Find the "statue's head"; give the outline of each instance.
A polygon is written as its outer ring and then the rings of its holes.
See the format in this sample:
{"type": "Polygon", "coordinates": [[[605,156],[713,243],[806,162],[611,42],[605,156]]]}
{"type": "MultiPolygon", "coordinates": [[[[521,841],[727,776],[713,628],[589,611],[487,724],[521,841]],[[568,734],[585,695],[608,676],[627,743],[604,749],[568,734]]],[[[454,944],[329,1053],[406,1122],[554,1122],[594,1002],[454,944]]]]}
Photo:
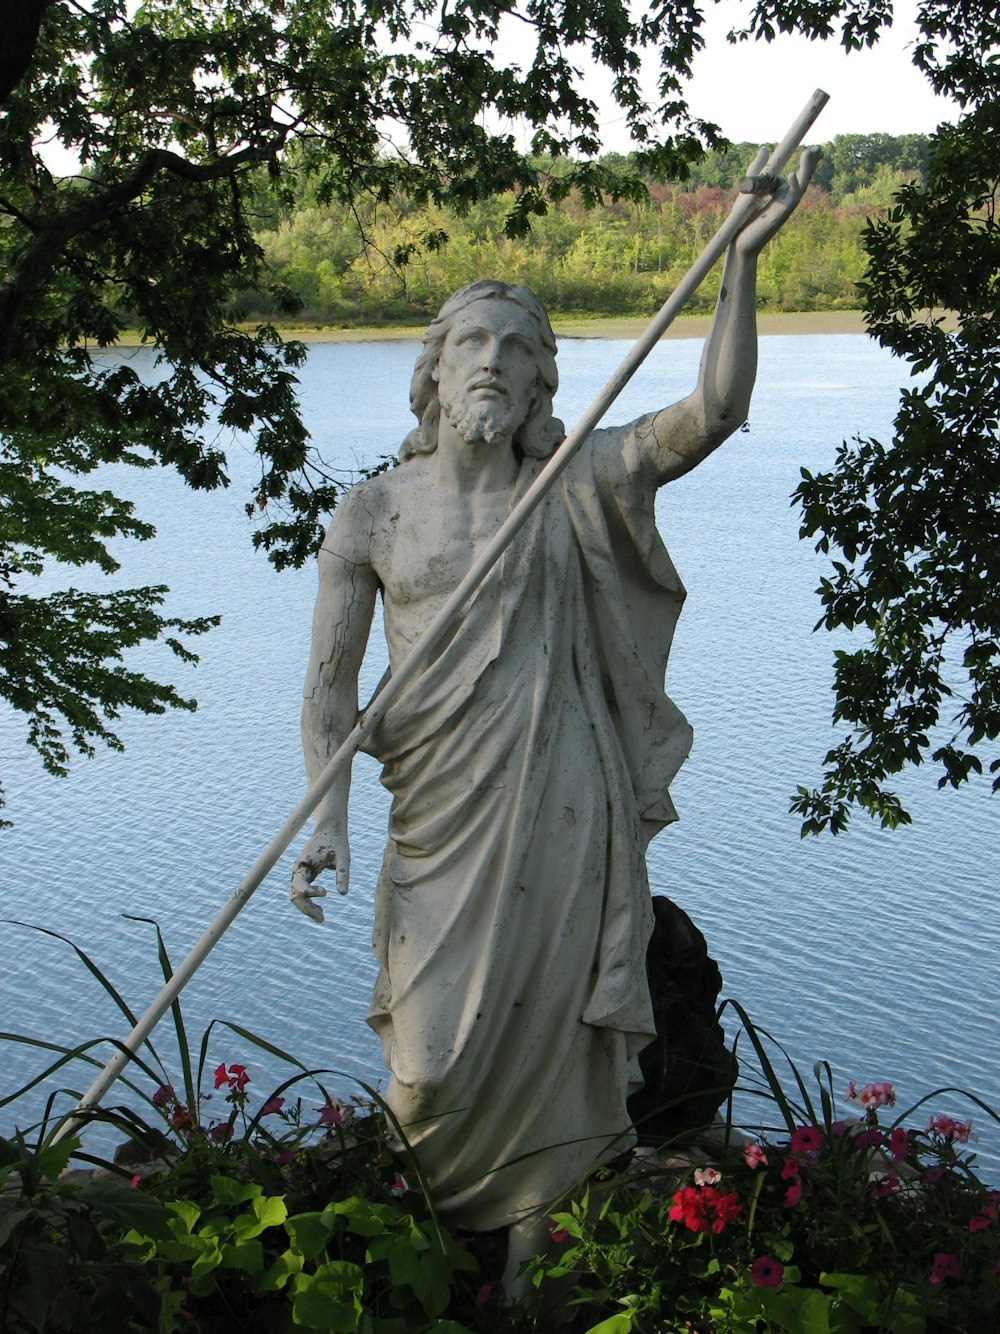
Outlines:
{"type": "Polygon", "coordinates": [[[553,400],[558,384],[555,340],[544,306],[527,287],[489,280],[475,282],[461,288],[446,301],[426,331],[411,381],[410,406],[419,424],[405,439],[400,450],[401,462],[417,454],[431,454],[437,447],[442,408],[438,388],[438,366],[447,338],[460,316],[476,303],[481,303],[486,321],[491,318],[490,306],[495,306],[497,323],[502,319],[504,303],[519,308],[519,325],[529,331],[534,347],[537,372],[534,385],[523,404],[523,415],[516,404],[512,441],[515,452],[523,456],[546,459],[565,436],[563,424],[552,415],[553,400]]]}

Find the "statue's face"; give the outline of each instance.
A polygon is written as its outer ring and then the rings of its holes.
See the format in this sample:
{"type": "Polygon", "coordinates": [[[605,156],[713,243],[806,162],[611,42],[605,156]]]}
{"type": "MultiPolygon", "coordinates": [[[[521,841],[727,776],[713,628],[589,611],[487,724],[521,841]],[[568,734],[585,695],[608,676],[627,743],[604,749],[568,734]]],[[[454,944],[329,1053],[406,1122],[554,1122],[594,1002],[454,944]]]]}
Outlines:
{"type": "Polygon", "coordinates": [[[435,375],[443,416],[469,441],[510,439],[527,416],[537,380],[538,334],[532,315],[515,303],[496,298],[475,301],[456,315],[443,343],[435,375]]]}

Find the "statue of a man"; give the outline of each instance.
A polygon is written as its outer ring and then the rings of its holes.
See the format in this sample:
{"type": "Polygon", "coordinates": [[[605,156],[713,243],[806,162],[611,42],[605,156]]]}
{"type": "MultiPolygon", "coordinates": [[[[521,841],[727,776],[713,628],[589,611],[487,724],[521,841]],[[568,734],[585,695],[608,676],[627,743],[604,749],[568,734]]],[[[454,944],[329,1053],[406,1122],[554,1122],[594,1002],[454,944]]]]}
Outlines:
{"type": "MultiPolygon", "coordinates": [[[[391,1076],[385,1097],[417,1153],[445,1220],[476,1231],[511,1225],[508,1289],[522,1257],[540,1249],[545,1205],[632,1142],[626,1099],[638,1052],[655,1035],[643,961],[652,922],[644,854],[649,839],[676,816],[667,789],[690,746],[691,728],[663,692],[664,666],[684,592],[654,525],[655,490],[698,464],[746,420],[756,365],[755,292],[757,254],[797,205],[815,162],[807,151],[797,174],[762,203],[728,251],[717,308],[693,394],[622,428],[596,430],[503,555],[437,654],[384,715],[370,742],[393,798],[388,844],[376,892],[375,951],[381,966],[369,1014],[391,1076]]],[[[542,304],[524,287],[478,281],[451,296],[427,331],[411,384],[411,405],[419,424],[403,443],[399,467],[358,484],[339,504],[319,556],[319,584],[302,722],[307,771],[311,783],[356,723],[358,675],[378,594],[382,594],[390,671],[397,667],[565,434],[551,411],[557,380],[554,338],[542,304]]],[[[348,776],[324,798],[292,878],[292,901],[320,922],[318,873],[333,868],[340,892],[347,892],[350,859],[347,831],[348,776]]]]}

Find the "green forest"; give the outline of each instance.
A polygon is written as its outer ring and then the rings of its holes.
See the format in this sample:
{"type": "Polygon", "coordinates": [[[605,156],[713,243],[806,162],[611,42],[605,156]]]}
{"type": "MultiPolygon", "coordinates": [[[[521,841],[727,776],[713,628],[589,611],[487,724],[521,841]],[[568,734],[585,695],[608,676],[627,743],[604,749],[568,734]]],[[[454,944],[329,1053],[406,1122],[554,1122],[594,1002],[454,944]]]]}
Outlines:
{"type": "MultiPolygon", "coordinates": [[[[303,184],[281,212],[262,213],[254,232],[270,269],[303,302],[298,319],[305,327],[418,323],[430,317],[450,291],[476,278],[497,277],[531,286],[555,317],[640,316],[659,308],[724,219],[757,145],[744,143],[710,153],[680,182],[643,181],[645,199],[628,198],[635,165],[622,155],[605,155],[601,164],[620,172],[622,196],[607,195],[590,208],[575,190],[532,221],[527,237],[508,234],[514,195],[502,195],[477,203],[464,212],[431,204],[420,206],[399,195],[346,212],[342,204],[323,204],[315,176],[302,173],[303,184]]],[[[857,308],[865,261],[862,238],[869,218],[886,214],[895,191],[906,182],[926,182],[928,136],[840,135],[826,145],[812,187],[792,220],[761,255],[758,286],[759,308],[772,311],[822,311],[857,308]]],[[[715,302],[718,272],[701,287],[690,310],[707,312],[715,302]]],[[[549,184],[562,165],[558,160],[536,160],[536,171],[549,184]]],[[[239,314],[250,320],[273,313],[248,300],[239,314]]]]}

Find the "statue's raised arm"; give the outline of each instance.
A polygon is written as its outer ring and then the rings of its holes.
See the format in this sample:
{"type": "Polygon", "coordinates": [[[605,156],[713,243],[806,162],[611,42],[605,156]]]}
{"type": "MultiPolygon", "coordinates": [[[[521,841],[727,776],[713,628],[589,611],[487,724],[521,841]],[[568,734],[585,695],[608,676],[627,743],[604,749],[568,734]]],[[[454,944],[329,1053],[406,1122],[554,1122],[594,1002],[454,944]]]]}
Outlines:
{"type": "MultiPolygon", "coordinates": [[[[727,251],[714,319],[704,347],[697,385],[690,396],[646,418],[653,430],[641,433],[650,446],[645,458],[659,486],[698,465],[746,421],[757,367],[756,284],[758,255],[796,208],[812,176],[819,155],[818,150],[805,149],[797,170],[772,193],[761,197],[760,209],[752,214],[727,251]]],[[[763,148],[748,170],[751,178],[760,170],[768,155],[763,148]]]]}

